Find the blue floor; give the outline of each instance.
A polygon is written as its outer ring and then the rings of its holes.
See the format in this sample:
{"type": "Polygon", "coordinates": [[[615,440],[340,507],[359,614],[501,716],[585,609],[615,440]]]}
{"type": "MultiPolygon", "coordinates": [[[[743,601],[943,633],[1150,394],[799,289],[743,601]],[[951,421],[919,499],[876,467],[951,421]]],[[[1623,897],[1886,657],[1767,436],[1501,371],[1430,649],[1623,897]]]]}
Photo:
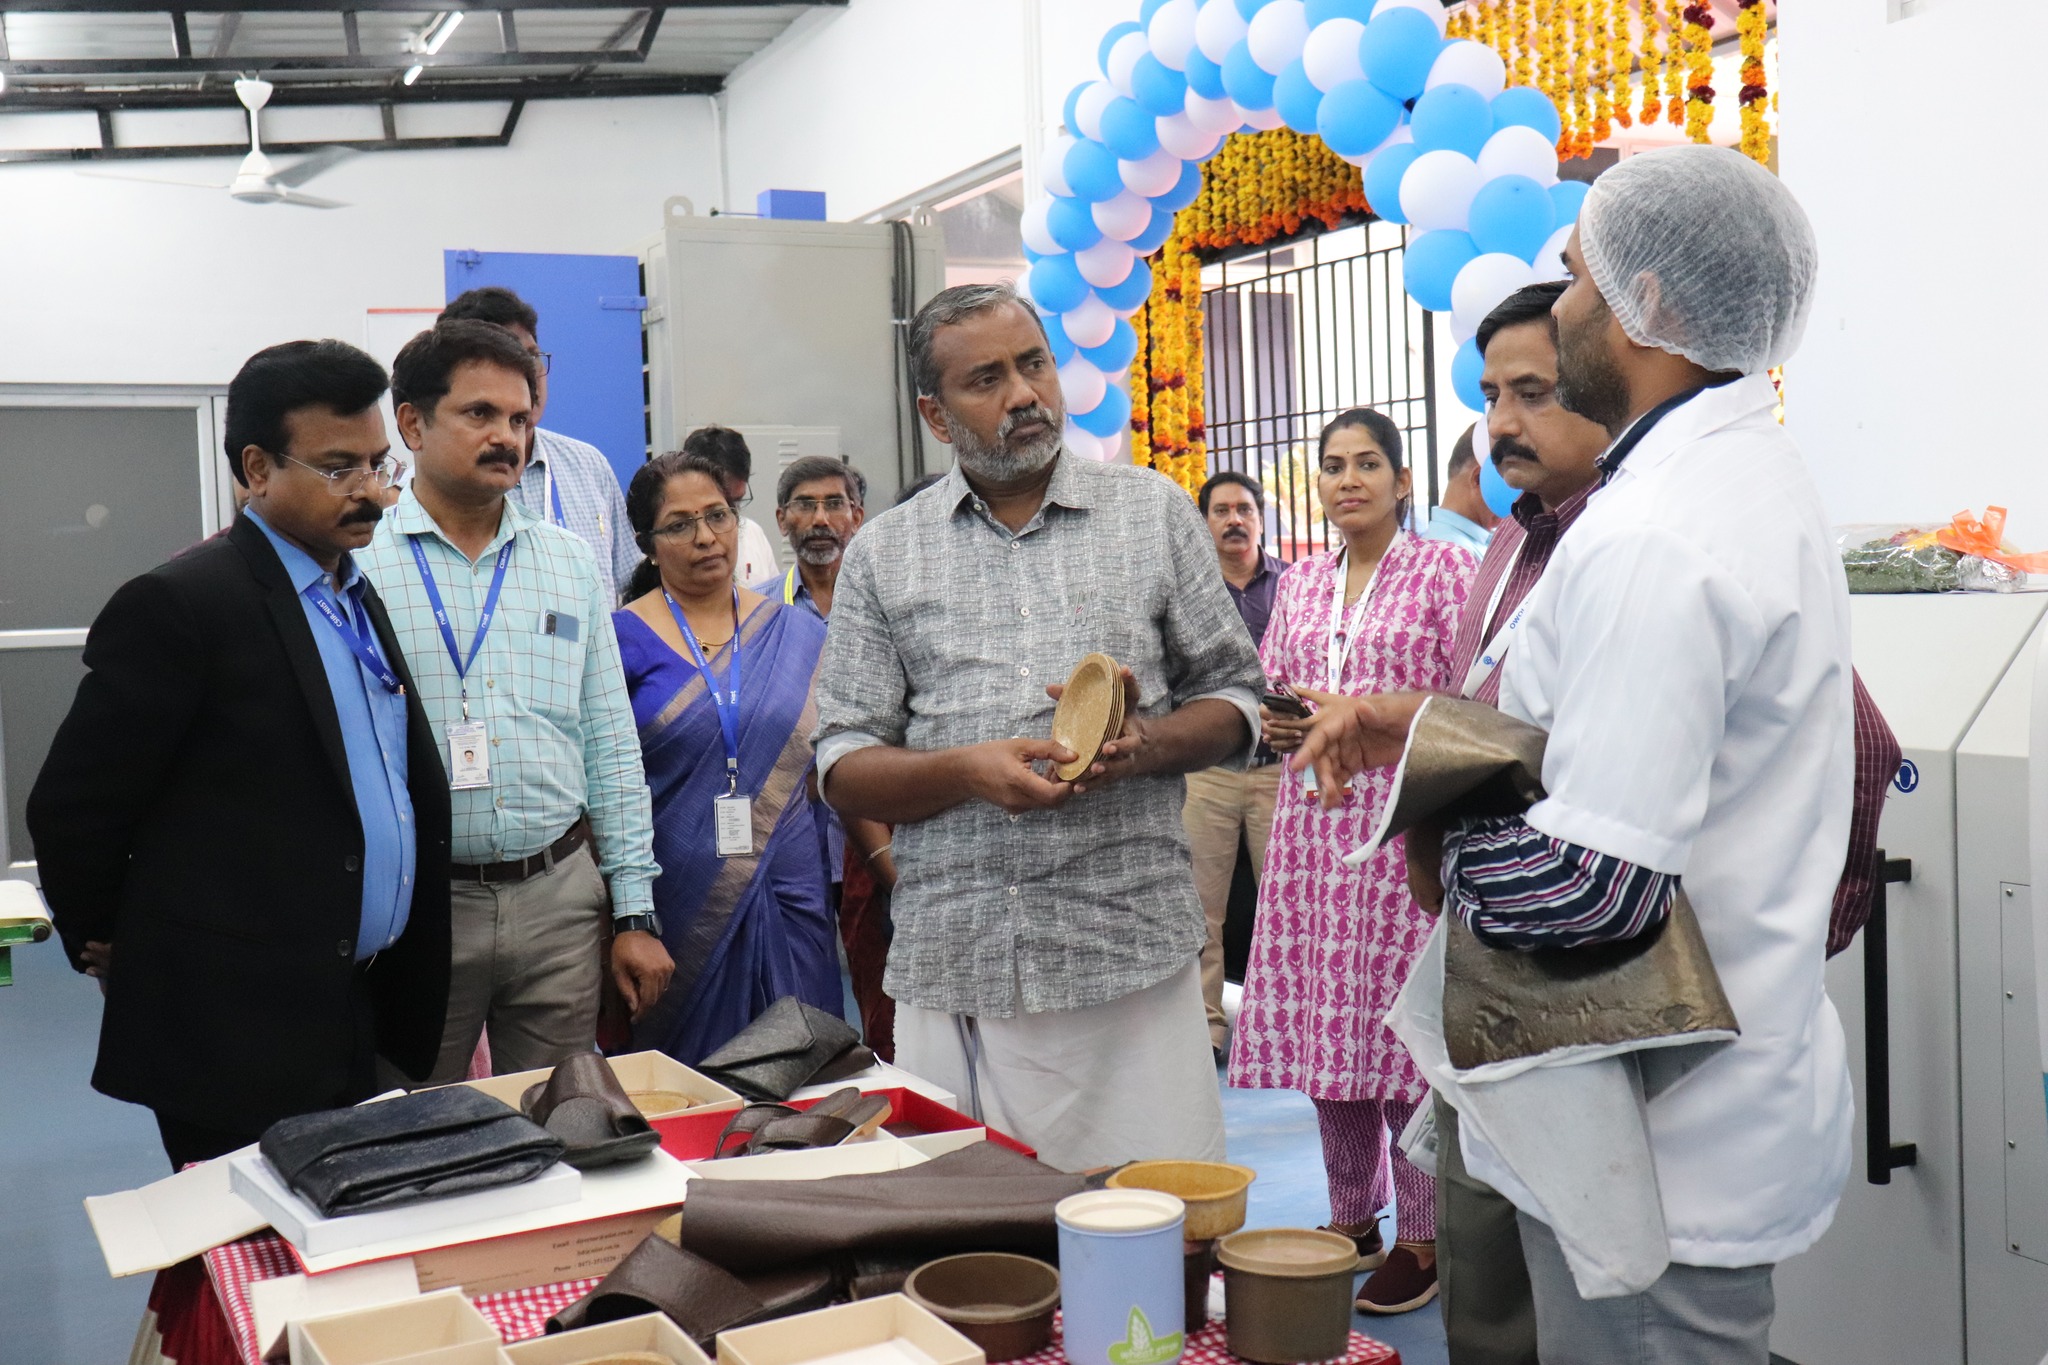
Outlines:
{"type": "MultiPolygon", "coordinates": [[[[118,1365],[127,1358],[152,1277],[110,1281],[81,1207],[84,1196],[132,1188],[169,1174],[148,1112],[101,1097],[88,1086],[98,1029],[99,999],[94,983],[71,973],[54,943],[14,949],[16,985],[0,990],[0,1256],[0,1361],[7,1365],[118,1365]]],[[[1248,1220],[1252,1226],[1315,1226],[1328,1220],[1328,1206],[1313,1108],[1300,1093],[1224,1090],[1230,1158],[1260,1172],[1249,1194],[1248,1220]]],[[[1405,1365],[1445,1365],[1441,1320],[1434,1304],[1404,1317],[1358,1319],[1358,1329],[1399,1349],[1405,1365]]]]}

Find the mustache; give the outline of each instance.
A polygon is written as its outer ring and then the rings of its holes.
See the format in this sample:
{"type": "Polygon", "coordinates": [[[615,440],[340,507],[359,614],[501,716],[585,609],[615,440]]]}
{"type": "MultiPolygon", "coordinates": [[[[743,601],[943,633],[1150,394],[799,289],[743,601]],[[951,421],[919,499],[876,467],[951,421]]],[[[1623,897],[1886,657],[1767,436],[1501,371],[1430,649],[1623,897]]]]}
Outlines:
{"type": "Polygon", "coordinates": [[[339,524],[343,526],[362,525],[374,526],[380,522],[384,514],[383,508],[373,503],[366,503],[348,512],[341,518],[339,524]]]}
{"type": "Polygon", "coordinates": [[[518,467],[523,461],[523,455],[518,451],[508,447],[493,447],[478,457],[478,464],[503,463],[518,467]]]}
{"type": "Polygon", "coordinates": [[[1059,422],[1048,409],[1039,403],[1027,407],[1014,410],[1008,413],[996,432],[999,439],[1008,439],[1020,426],[1033,422],[1041,423],[1050,428],[1056,428],[1059,422]]]}
{"type": "Polygon", "coordinates": [[[1519,458],[1541,465],[1541,460],[1531,448],[1510,438],[1494,441],[1491,456],[1497,468],[1508,458],[1519,458]]]}
{"type": "Polygon", "coordinates": [[[1240,527],[1233,526],[1223,531],[1223,539],[1249,540],[1249,532],[1240,527]]]}

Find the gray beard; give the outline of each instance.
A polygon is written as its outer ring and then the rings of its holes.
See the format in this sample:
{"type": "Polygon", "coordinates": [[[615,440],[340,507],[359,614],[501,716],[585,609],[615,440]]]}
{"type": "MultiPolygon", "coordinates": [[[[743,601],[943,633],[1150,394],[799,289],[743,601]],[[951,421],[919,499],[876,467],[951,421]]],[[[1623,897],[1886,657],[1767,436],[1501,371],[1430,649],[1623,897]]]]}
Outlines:
{"type": "MultiPolygon", "coordinates": [[[[995,441],[984,444],[948,409],[949,424],[952,430],[955,459],[964,472],[990,483],[1006,484],[1020,481],[1041,472],[1062,453],[1061,429],[1065,414],[1038,410],[1047,419],[1047,435],[1020,446],[1010,445],[1000,433],[995,441]]],[[[1016,418],[1006,415],[1003,427],[1007,429],[1016,418]]]]}
{"type": "Polygon", "coordinates": [[[794,548],[796,555],[801,562],[813,568],[823,568],[831,566],[841,558],[844,550],[843,545],[836,544],[828,545],[800,545],[794,548]]]}

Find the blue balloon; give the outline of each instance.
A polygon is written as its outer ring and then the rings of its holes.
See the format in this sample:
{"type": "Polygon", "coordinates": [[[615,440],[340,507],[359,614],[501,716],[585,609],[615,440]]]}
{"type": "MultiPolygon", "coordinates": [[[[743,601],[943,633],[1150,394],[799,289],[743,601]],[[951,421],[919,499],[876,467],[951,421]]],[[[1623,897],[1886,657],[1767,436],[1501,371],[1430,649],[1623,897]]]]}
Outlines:
{"type": "Polygon", "coordinates": [[[1145,229],[1128,243],[1141,256],[1149,255],[1161,248],[1172,233],[1175,213],[1154,205],[1151,220],[1145,229]]]}
{"type": "Polygon", "coordinates": [[[1360,60],[1368,79],[1391,97],[1404,102],[1423,93],[1427,78],[1442,45],[1435,23],[1419,11],[1403,7],[1377,14],[1368,22],[1360,46],[1360,60]]]}
{"type": "Polygon", "coordinates": [[[1109,65],[1110,55],[1117,42],[1127,35],[1144,31],[1137,22],[1126,21],[1112,26],[1106,33],[1098,46],[1098,64],[1106,75],[1109,65]]]}
{"type": "Polygon", "coordinates": [[[1099,346],[1080,350],[1080,354],[1091,364],[1106,374],[1113,375],[1127,368],[1136,357],[1138,343],[1134,328],[1126,319],[1117,318],[1111,339],[1099,346]]]}
{"type": "Polygon", "coordinates": [[[1408,293],[1425,309],[1435,312],[1451,312],[1453,284],[1458,273],[1481,252],[1470,233],[1453,230],[1436,230],[1423,233],[1409,243],[1403,255],[1404,284],[1408,293]]]}
{"type": "Polygon", "coordinates": [[[1311,29],[1332,18],[1350,18],[1364,25],[1369,19],[1376,0],[1306,0],[1305,9],[1306,21],[1311,29]]]}
{"type": "Polygon", "coordinates": [[[1054,241],[1067,251],[1081,251],[1093,246],[1102,239],[1103,233],[1095,221],[1090,204],[1067,196],[1056,195],[1051,198],[1047,214],[1047,231],[1054,241]]]}
{"type": "Polygon", "coordinates": [[[1155,56],[1147,52],[1135,65],[1132,75],[1133,98],[1148,112],[1159,117],[1167,117],[1183,112],[1188,84],[1185,75],[1168,67],[1155,56]]]}
{"type": "Polygon", "coordinates": [[[1119,96],[1111,101],[1103,113],[1101,122],[1102,142],[1121,159],[1136,161],[1150,156],[1159,150],[1156,117],[1131,99],[1119,96]]]}
{"type": "Polygon", "coordinates": [[[1141,259],[1134,262],[1133,267],[1124,280],[1112,286],[1098,288],[1096,292],[1111,308],[1120,311],[1130,311],[1142,306],[1152,293],[1153,276],[1149,265],[1141,259]]]}
{"type": "Polygon", "coordinates": [[[1540,183],[1521,175],[1502,175],[1484,184],[1475,196],[1469,211],[1469,232],[1481,252],[1509,254],[1532,263],[1556,227],[1555,212],[1550,195],[1540,183]]]}
{"type": "Polygon", "coordinates": [[[1063,107],[1063,123],[1067,130],[1075,136],[1079,136],[1077,105],[1079,99],[1092,82],[1084,82],[1074,87],[1065,101],[1063,107]]]}
{"type": "Polygon", "coordinates": [[[1101,143],[1083,137],[1067,150],[1062,168],[1068,185],[1075,197],[1092,203],[1111,199],[1124,190],[1116,155],[1101,143]]]}
{"type": "Polygon", "coordinates": [[[1054,313],[1065,313],[1079,306],[1089,294],[1090,287],[1080,273],[1074,258],[1068,254],[1045,258],[1030,267],[1028,274],[1029,292],[1033,300],[1043,308],[1054,313]]]}
{"type": "Polygon", "coordinates": [[[1362,156],[1380,146],[1398,127],[1403,113],[1401,105],[1368,80],[1355,80],[1342,83],[1328,93],[1321,102],[1317,130],[1330,150],[1341,156],[1362,156]]]}
{"type": "Polygon", "coordinates": [[[1184,71],[1190,89],[1207,99],[1222,99],[1227,93],[1220,64],[1212,61],[1198,48],[1192,48],[1187,58],[1184,71]]]}
{"type": "Polygon", "coordinates": [[[1143,0],[1140,9],[1140,23],[1148,25],[1154,15],[1168,0],[1143,0]]]}
{"type": "Polygon", "coordinates": [[[1562,180],[1549,187],[1548,194],[1552,204],[1555,220],[1551,229],[1554,234],[1557,227],[1576,222],[1590,186],[1583,182],[1572,180],[1562,180]]]}
{"type": "Polygon", "coordinates": [[[1039,319],[1046,334],[1052,358],[1056,367],[1065,365],[1077,352],[1077,348],[1067,335],[1062,318],[1058,316],[1040,314],[1039,319]]]}
{"type": "Polygon", "coordinates": [[[1240,40],[1231,48],[1222,64],[1225,90],[1241,108],[1248,110],[1264,110],[1272,107],[1276,78],[1259,67],[1253,58],[1245,41],[1240,40]]]}
{"type": "Polygon", "coordinates": [[[1175,185],[1165,193],[1150,198],[1155,208],[1175,212],[1192,204],[1199,195],[1203,181],[1200,163],[1184,163],[1181,174],[1175,185]]]}
{"type": "Polygon", "coordinates": [[[1315,134],[1318,130],[1318,113],[1323,100],[1323,92],[1308,78],[1303,61],[1297,59],[1276,78],[1274,90],[1275,106],[1287,126],[1300,134],[1315,134]]]}
{"type": "Polygon", "coordinates": [[[1510,515],[1521,494],[1506,482],[1492,459],[1488,458],[1479,461],[1481,494],[1487,506],[1496,516],[1505,518],[1510,515]]]}
{"type": "Polygon", "coordinates": [[[1402,225],[1407,221],[1400,208],[1399,191],[1401,182],[1409,167],[1421,153],[1413,143],[1404,143],[1382,149],[1365,169],[1363,188],[1371,211],[1385,221],[1402,225]]]}
{"type": "Polygon", "coordinates": [[[1461,402],[1474,411],[1484,412],[1485,400],[1480,384],[1484,361],[1475,338],[1469,338],[1459,346],[1453,360],[1451,374],[1454,392],[1461,402]]]}
{"type": "Polygon", "coordinates": [[[1528,126],[1540,132],[1554,144],[1562,134],[1561,116],[1551,100],[1539,90],[1524,85],[1506,89],[1492,99],[1491,110],[1495,131],[1511,126],[1528,126]]]}
{"type": "Polygon", "coordinates": [[[1410,114],[1415,143],[1426,151],[1451,150],[1475,159],[1494,131],[1492,113],[1487,98],[1471,87],[1452,83],[1440,85],[1427,91],[1416,100],[1410,114]]]}
{"type": "Polygon", "coordinates": [[[1072,415],[1072,420],[1083,430],[1098,437],[1105,438],[1115,436],[1128,426],[1131,413],[1131,401],[1128,390],[1124,385],[1112,382],[1107,389],[1104,397],[1096,408],[1085,414],[1072,415]]]}
{"type": "Polygon", "coordinates": [[[1238,10],[1241,16],[1248,22],[1271,0],[1236,0],[1238,10]]]}

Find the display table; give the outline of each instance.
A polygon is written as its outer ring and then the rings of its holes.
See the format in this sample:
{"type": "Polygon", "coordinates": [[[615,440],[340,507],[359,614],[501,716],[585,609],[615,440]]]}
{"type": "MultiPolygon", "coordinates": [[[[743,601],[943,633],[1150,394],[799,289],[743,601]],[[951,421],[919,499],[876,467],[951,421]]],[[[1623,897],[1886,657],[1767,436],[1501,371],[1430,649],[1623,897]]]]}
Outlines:
{"type": "MultiPolygon", "coordinates": [[[[182,1365],[261,1365],[248,1289],[257,1281],[298,1272],[298,1265],[283,1239],[267,1231],[217,1248],[198,1259],[159,1272],[149,1300],[161,1346],[154,1358],[182,1365]]],[[[599,1281],[584,1279],[477,1297],[473,1302],[507,1343],[542,1335],[548,1317],[585,1295],[599,1281]]],[[[1190,1338],[1183,1360],[1188,1365],[1234,1365],[1239,1360],[1225,1348],[1225,1324],[1216,1320],[1190,1338]]],[[[1397,1350],[1354,1331],[1340,1365],[1401,1365],[1397,1350]]],[[[1065,1365],[1056,1323],[1053,1345],[1018,1365],[1065,1365]]]]}

